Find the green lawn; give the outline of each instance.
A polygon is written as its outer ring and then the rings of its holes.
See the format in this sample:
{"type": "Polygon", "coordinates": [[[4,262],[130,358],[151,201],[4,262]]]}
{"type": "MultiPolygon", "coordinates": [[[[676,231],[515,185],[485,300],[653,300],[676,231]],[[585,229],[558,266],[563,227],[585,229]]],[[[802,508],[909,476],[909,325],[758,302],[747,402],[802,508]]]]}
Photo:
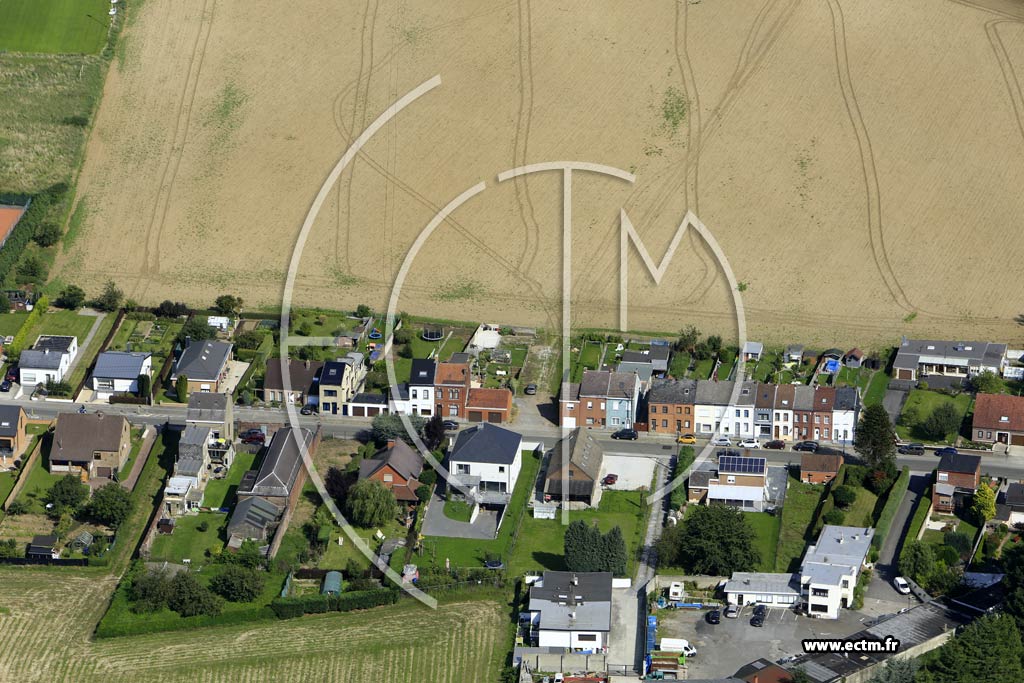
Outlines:
{"type": "Polygon", "coordinates": [[[39,335],[54,335],[77,336],[80,347],[84,341],[97,317],[89,315],[81,315],[76,311],[55,310],[47,312],[40,317],[28,335],[27,344],[33,344],[39,335]]]}
{"type": "Polygon", "coordinates": [[[728,348],[726,349],[722,349],[719,356],[721,361],[717,375],[718,380],[723,381],[727,379],[732,371],[734,365],[736,361],[737,354],[735,349],[728,348]]]}
{"type": "Polygon", "coordinates": [[[0,474],[0,507],[5,503],[8,496],[16,483],[19,471],[15,470],[13,471],[5,471],[0,474]]]}
{"type": "MultiPolygon", "coordinates": [[[[560,511],[554,520],[534,518],[528,511],[526,516],[514,551],[507,561],[510,576],[517,576],[528,570],[564,570],[563,546],[566,526],[562,524],[560,511]]],[[[581,519],[590,524],[596,522],[603,533],[617,525],[621,528],[629,556],[627,573],[631,575],[636,565],[636,556],[645,526],[645,516],[648,509],[643,503],[644,491],[604,491],[598,510],[570,511],[569,521],[581,519]]]]}
{"type": "Polygon", "coordinates": [[[108,350],[127,351],[129,343],[133,352],[147,352],[153,354],[153,369],[156,373],[173,349],[174,341],[183,326],[180,321],[164,319],[159,319],[155,321],[140,321],[125,319],[109,345],[108,350]]]}
{"type": "Polygon", "coordinates": [[[472,515],[473,507],[464,501],[454,500],[450,500],[445,502],[443,511],[446,517],[456,521],[469,523],[472,515]]]}
{"type": "Polygon", "coordinates": [[[29,312],[11,312],[4,314],[0,314],[0,336],[15,336],[29,315],[29,312]]]}
{"type": "Polygon", "coordinates": [[[112,328],[116,318],[115,313],[105,314],[101,320],[95,335],[88,347],[83,349],[82,345],[92,325],[96,321],[96,317],[88,317],[89,326],[85,334],[79,337],[79,357],[74,370],[66,380],[74,387],[84,380],[89,367],[98,354],[106,337],[112,328]]]}
{"type": "Polygon", "coordinates": [[[227,476],[222,479],[212,479],[208,481],[204,494],[203,506],[216,509],[227,507],[233,507],[237,488],[246,472],[254,468],[257,454],[244,451],[240,451],[235,454],[234,460],[228,471],[227,476]]]}
{"type": "Polygon", "coordinates": [[[193,566],[200,566],[210,562],[206,557],[207,551],[215,548],[221,549],[226,541],[226,529],[229,515],[218,513],[210,513],[205,512],[195,515],[186,515],[178,518],[173,534],[157,534],[152,545],[150,561],[165,561],[179,564],[182,559],[191,559],[193,566]],[[206,531],[200,531],[198,527],[204,523],[208,526],[206,531]]]}
{"type": "MultiPolygon", "coordinates": [[[[331,540],[317,564],[317,568],[342,570],[346,568],[347,563],[354,559],[361,567],[369,567],[369,562],[363,554],[340,528],[334,527],[331,534],[331,540]],[[343,536],[344,540],[341,546],[336,543],[339,536],[343,536]]],[[[376,531],[380,530],[386,538],[401,538],[407,536],[407,530],[396,519],[381,527],[363,528],[352,526],[351,529],[377,553],[382,543],[374,538],[376,531]]],[[[290,527],[286,537],[291,537],[295,533],[301,533],[301,529],[290,527]]],[[[395,554],[395,558],[404,558],[405,548],[400,548],[395,554]]]]}
{"type": "Polygon", "coordinates": [[[837,375],[836,386],[855,386],[861,389],[862,392],[866,391],[872,379],[873,372],[866,368],[851,368],[843,366],[837,375]]]}
{"type": "Polygon", "coordinates": [[[873,375],[863,396],[863,401],[865,406],[869,406],[881,404],[889,384],[891,378],[884,371],[880,370],[873,375]]]}
{"type": "Polygon", "coordinates": [[[136,460],[142,445],[142,429],[131,429],[132,448],[129,455],[129,457],[118,473],[119,480],[123,480],[128,477],[136,460]]]}
{"type": "Polygon", "coordinates": [[[571,382],[580,382],[582,378],[583,372],[587,369],[597,369],[601,357],[602,345],[600,342],[590,341],[583,341],[578,355],[573,361],[571,382]]]}
{"type": "MultiPolygon", "coordinates": [[[[904,414],[909,410],[917,410],[918,424],[923,423],[932,412],[940,405],[947,403],[953,405],[961,419],[966,415],[971,406],[972,400],[970,394],[962,393],[956,396],[949,396],[932,390],[912,389],[903,408],[904,414]]],[[[935,443],[919,430],[917,425],[910,426],[896,425],[896,432],[903,440],[917,440],[935,443]]],[[[942,443],[953,443],[958,436],[959,430],[955,430],[947,434],[942,443]]]]}
{"type": "Polygon", "coordinates": [[[110,21],[108,11],[111,5],[108,0],[0,0],[0,51],[39,53],[72,53],[91,54],[98,53],[104,45],[110,21]]]}
{"type": "Polygon", "coordinates": [[[669,374],[676,379],[680,379],[684,378],[689,367],[690,357],[687,353],[680,351],[673,354],[669,370],[669,374]]]}
{"type": "Polygon", "coordinates": [[[44,498],[50,488],[63,474],[54,475],[49,473],[48,468],[49,449],[48,449],[49,439],[44,439],[39,447],[44,448],[43,452],[29,472],[23,474],[29,476],[17,499],[29,504],[30,512],[41,514],[45,513],[45,505],[44,498]]]}
{"type": "Polygon", "coordinates": [[[781,515],[781,526],[778,543],[775,553],[774,571],[781,572],[796,571],[805,549],[814,523],[815,513],[825,490],[824,485],[813,485],[804,483],[793,477],[789,477],[785,501],[781,515]]]}
{"type": "Polygon", "coordinates": [[[749,522],[755,533],[754,547],[758,552],[760,559],[757,570],[761,572],[771,572],[775,568],[776,550],[779,544],[781,521],[781,515],[764,512],[748,512],[743,515],[749,522]]]}
{"type": "Polygon", "coordinates": [[[848,526],[874,526],[873,515],[877,502],[877,496],[866,488],[858,487],[853,489],[856,491],[856,500],[848,509],[844,510],[845,516],[844,524],[848,526]]]}
{"type": "Polygon", "coordinates": [[[710,375],[714,365],[714,361],[711,357],[707,359],[699,360],[696,363],[693,373],[692,378],[700,380],[701,379],[710,379],[710,375]]]}

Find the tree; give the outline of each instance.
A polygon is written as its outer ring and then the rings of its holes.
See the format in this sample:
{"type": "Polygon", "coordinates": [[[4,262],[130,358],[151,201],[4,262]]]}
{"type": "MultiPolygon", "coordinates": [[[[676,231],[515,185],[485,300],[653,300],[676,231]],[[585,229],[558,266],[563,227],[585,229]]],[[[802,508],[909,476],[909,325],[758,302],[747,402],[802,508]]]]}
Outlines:
{"type": "Polygon", "coordinates": [[[29,253],[22,261],[17,270],[17,283],[24,284],[38,282],[45,279],[46,271],[45,267],[41,260],[34,254],[29,253]]]}
{"type": "Polygon", "coordinates": [[[980,525],[994,517],[996,513],[996,496],[992,489],[987,482],[983,482],[978,488],[973,497],[971,508],[972,513],[980,525]]]}
{"type": "Polygon", "coordinates": [[[681,524],[667,530],[658,544],[659,563],[663,566],[682,566],[688,573],[727,576],[738,571],[752,571],[761,558],[754,546],[754,532],[741,511],[727,506],[698,506],[681,524]]]}
{"type": "Polygon", "coordinates": [[[391,492],[380,481],[369,479],[365,479],[358,482],[350,488],[346,501],[349,517],[356,525],[366,528],[377,526],[382,526],[398,515],[399,510],[397,502],[391,492]]]}
{"type": "Polygon", "coordinates": [[[0,296],[0,314],[4,314],[10,312],[12,307],[11,302],[7,296],[0,296]]]}
{"type": "Polygon", "coordinates": [[[722,338],[717,335],[712,335],[707,337],[707,344],[708,348],[712,354],[717,354],[721,351],[722,347],[722,338]]]}
{"type": "MultiPolygon", "coordinates": [[[[412,439],[405,426],[400,415],[396,414],[381,414],[374,417],[371,426],[372,438],[379,446],[383,446],[388,440],[404,440],[411,443],[412,439]]],[[[417,434],[422,436],[426,422],[422,416],[409,416],[408,419],[417,434]]]]}
{"type": "Polygon", "coordinates": [[[0,558],[13,558],[22,556],[21,549],[21,545],[13,537],[0,542],[0,558]]]}
{"type": "Polygon", "coordinates": [[[620,527],[616,524],[602,539],[602,548],[603,570],[620,576],[625,575],[628,561],[628,556],[625,541],[620,527]]]}
{"type": "Polygon", "coordinates": [[[844,509],[848,508],[856,501],[857,495],[856,491],[850,486],[844,485],[838,487],[833,491],[832,496],[834,501],[837,506],[844,509]]]}
{"type": "Polygon", "coordinates": [[[138,386],[137,395],[141,398],[145,398],[150,396],[152,391],[152,381],[150,375],[147,373],[143,373],[138,376],[137,381],[137,388],[138,386]]]}
{"type": "Polygon", "coordinates": [[[854,440],[854,448],[871,468],[884,471],[891,474],[895,469],[896,435],[887,413],[882,404],[875,404],[864,409],[854,440]]]}
{"type": "Polygon", "coordinates": [[[237,313],[241,310],[243,303],[242,298],[227,294],[216,297],[214,305],[214,310],[224,316],[229,316],[237,313]]]}
{"type": "Polygon", "coordinates": [[[445,431],[444,422],[439,414],[435,414],[431,419],[426,421],[423,430],[423,441],[430,451],[437,449],[445,438],[445,431]]]}
{"type": "Polygon", "coordinates": [[[8,507],[6,513],[11,516],[17,516],[27,514],[30,510],[29,506],[24,500],[13,500],[8,507]]]}
{"type": "Polygon", "coordinates": [[[953,550],[958,555],[957,559],[964,557],[969,553],[972,548],[972,539],[967,535],[963,533],[954,531],[947,531],[943,536],[944,546],[953,550]]]}
{"type": "Polygon", "coordinates": [[[178,401],[184,403],[188,401],[188,379],[186,375],[179,375],[176,380],[175,389],[178,401]]]}
{"type": "Polygon", "coordinates": [[[845,513],[839,509],[835,508],[822,515],[822,521],[826,524],[840,526],[845,522],[845,513]]]}
{"type": "Polygon", "coordinates": [[[50,247],[57,243],[61,238],[63,234],[60,224],[51,222],[46,222],[37,227],[33,240],[41,247],[50,247]]]}
{"type": "Polygon", "coordinates": [[[76,310],[80,308],[85,304],[86,294],[82,288],[76,285],[72,284],[63,288],[55,301],[56,305],[62,308],[70,310],[76,310]]]}
{"type": "Polygon", "coordinates": [[[691,354],[700,337],[700,333],[698,329],[692,325],[690,325],[680,330],[678,338],[674,346],[676,351],[684,351],[691,354]]]}
{"type": "Polygon", "coordinates": [[[918,668],[918,663],[916,659],[912,658],[892,658],[887,661],[885,665],[874,674],[868,683],[915,683],[915,679],[918,668]]]}
{"type": "Polygon", "coordinates": [[[1007,590],[1007,597],[1005,605],[1005,611],[1016,619],[1020,629],[1024,630],[1024,544],[1008,544],[1001,557],[1003,573],[1005,573],[1004,584],[1007,590]]]}
{"type": "Polygon", "coordinates": [[[925,584],[935,571],[936,565],[935,559],[930,546],[915,539],[909,543],[904,550],[899,560],[898,566],[901,574],[911,578],[917,583],[925,584]]]}
{"type": "Polygon", "coordinates": [[[355,315],[360,318],[366,318],[372,316],[372,310],[368,305],[364,304],[359,304],[355,310],[355,315]]]}
{"type": "Polygon", "coordinates": [[[337,502],[342,501],[345,497],[349,486],[349,482],[345,474],[341,469],[333,466],[329,468],[325,477],[325,488],[329,496],[337,502]]]}
{"type": "Polygon", "coordinates": [[[987,370],[973,377],[970,381],[972,388],[979,393],[1000,393],[1003,388],[1003,382],[994,372],[987,370]]]}
{"type": "Polygon", "coordinates": [[[936,440],[945,440],[948,434],[957,432],[961,424],[961,416],[953,405],[947,402],[939,405],[930,413],[921,426],[924,432],[930,437],[936,440]]]}
{"type": "Polygon", "coordinates": [[[97,310],[109,312],[116,311],[120,307],[124,297],[123,291],[119,289],[113,281],[107,281],[100,295],[93,301],[93,305],[97,310]]]}
{"type": "Polygon", "coordinates": [[[426,503],[430,498],[431,494],[431,487],[425,484],[421,484],[414,492],[418,500],[422,503],[426,503]]]}
{"type": "Polygon", "coordinates": [[[395,344],[402,345],[409,344],[412,340],[412,333],[409,328],[403,326],[402,328],[394,331],[393,340],[395,344]]]}
{"type": "Polygon", "coordinates": [[[221,599],[204,586],[189,572],[183,571],[176,574],[170,581],[170,594],[167,601],[167,606],[184,617],[202,615],[209,615],[214,616],[220,614],[222,606],[221,599]]]}
{"type": "Polygon", "coordinates": [[[169,300],[164,300],[155,308],[155,313],[160,317],[174,318],[186,315],[190,312],[187,305],[181,302],[173,302],[169,300]]]}
{"type": "Polygon", "coordinates": [[[713,353],[706,341],[701,341],[695,345],[692,353],[693,357],[698,360],[705,360],[711,357],[712,353],[713,353]]]}
{"type": "Polygon", "coordinates": [[[149,571],[144,569],[140,563],[138,567],[143,569],[132,579],[128,589],[128,600],[133,603],[131,608],[133,612],[140,613],[156,612],[166,606],[171,595],[170,577],[163,571],[149,571]]]}
{"type": "Polygon", "coordinates": [[[924,668],[938,681],[982,683],[1001,683],[1024,680],[1024,668],[1021,663],[1024,652],[1020,633],[1011,617],[997,614],[983,616],[967,627],[958,635],[939,648],[937,656],[930,658],[924,668]]]}
{"type": "Polygon", "coordinates": [[[53,505],[55,510],[58,514],[62,511],[75,511],[84,503],[88,496],[88,487],[82,483],[78,476],[71,474],[67,474],[56,481],[47,493],[45,498],[46,502],[53,505]]]}
{"type": "Polygon", "coordinates": [[[574,520],[567,527],[563,542],[564,557],[566,566],[570,571],[585,572],[599,571],[602,540],[600,532],[597,527],[588,524],[582,520],[574,520]]]}
{"type": "Polygon", "coordinates": [[[920,412],[918,406],[915,404],[905,406],[899,416],[898,421],[900,425],[909,428],[915,427],[920,421],[920,412]]]}
{"type": "Polygon", "coordinates": [[[250,602],[256,599],[262,592],[265,582],[265,574],[258,570],[238,565],[229,565],[210,580],[209,587],[215,593],[232,602],[250,602]]]}
{"type": "Polygon", "coordinates": [[[191,317],[183,326],[178,335],[178,341],[184,343],[185,339],[189,339],[194,342],[212,339],[216,336],[216,332],[205,320],[200,317],[191,317]]]}
{"type": "Polygon", "coordinates": [[[244,349],[249,349],[253,350],[258,349],[263,342],[265,334],[254,330],[249,330],[235,335],[234,342],[237,348],[244,349]]]}
{"type": "Polygon", "coordinates": [[[96,490],[91,499],[88,506],[89,514],[98,521],[114,529],[118,528],[128,517],[132,511],[134,502],[129,492],[119,484],[111,482],[96,490]]]}
{"type": "Polygon", "coordinates": [[[221,563],[244,566],[242,567],[255,568],[261,567],[265,564],[266,558],[260,551],[260,547],[254,540],[244,540],[237,551],[233,553],[225,553],[220,556],[221,563]]]}

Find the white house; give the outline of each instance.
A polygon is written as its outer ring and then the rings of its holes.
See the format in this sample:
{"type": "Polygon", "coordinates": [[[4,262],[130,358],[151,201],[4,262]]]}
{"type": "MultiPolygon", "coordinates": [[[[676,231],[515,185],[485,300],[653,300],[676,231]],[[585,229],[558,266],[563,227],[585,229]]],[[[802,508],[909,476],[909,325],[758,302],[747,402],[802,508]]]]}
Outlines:
{"type": "Polygon", "coordinates": [[[77,336],[52,336],[44,335],[39,337],[31,349],[23,350],[19,358],[20,382],[23,387],[29,388],[44,384],[48,381],[58,382],[63,380],[77,356],[78,350],[77,336]]]}
{"type": "Polygon", "coordinates": [[[463,487],[474,489],[480,496],[482,505],[506,505],[513,491],[522,466],[522,438],[520,434],[490,423],[483,423],[459,433],[448,457],[448,469],[463,487]]]}
{"type": "Polygon", "coordinates": [[[791,607],[800,601],[800,586],[796,575],[792,573],[760,573],[734,572],[724,588],[727,603],[733,605],[743,605],[762,604],[772,607],[791,607]]]}
{"type": "Polygon", "coordinates": [[[852,441],[859,418],[860,398],[856,387],[838,387],[836,391],[835,400],[833,406],[832,433],[832,440],[836,442],[852,441]]]}
{"type": "Polygon", "coordinates": [[[694,410],[694,424],[696,432],[703,435],[719,434],[735,439],[755,436],[754,417],[754,403],[756,382],[749,381],[743,383],[735,401],[731,401],[734,382],[702,380],[697,383],[694,410]]]}
{"type": "Polygon", "coordinates": [[[98,356],[90,382],[90,386],[94,390],[96,399],[104,400],[115,394],[134,393],[139,392],[138,379],[141,375],[151,375],[152,365],[152,357],[150,353],[136,352],[104,351],[98,356]]]}
{"type": "Polygon", "coordinates": [[[742,361],[759,361],[763,354],[763,342],[747,341],[742,350],[742,361]]]}
{"type": "Polygon", "coordinates": [[[528,612],[522,614],[520,619],[528,620],[539,647],[565,648],[574,652],[590,652],[599,653],[607,650],[611,625],[612,574],[607,572],[579,572],[545,571],[540,580],[536,581],[530,589],[528,612]]]}
{"type": "Polygon", "coordinates": [[[408,397],[411,414],[429,417],[433,416],[436,364],[433,359],[413,359],[410,377],[408,385],[408,397]]]}
{"type": "Polygon", "coordinates": [[[853,601],[855,587],[870,548],[874,532],[872,528],[824,525],[816,544],[808,547],[800,571],[801,595],[807,614],[813,617],[837,619],[842,608],[849,608],[853,601]]]}

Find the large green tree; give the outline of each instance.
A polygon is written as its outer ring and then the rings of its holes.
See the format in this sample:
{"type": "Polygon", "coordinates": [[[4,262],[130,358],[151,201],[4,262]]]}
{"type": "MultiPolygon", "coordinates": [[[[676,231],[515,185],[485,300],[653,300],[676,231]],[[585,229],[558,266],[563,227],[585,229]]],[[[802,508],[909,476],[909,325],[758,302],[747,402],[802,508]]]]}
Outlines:
{"type": "Polygon", "coordinates": [[[970,379],[972,387],[977,393],[1000,393],[1004,386],[1003,381],[993,371],[987,370],[970,379]]]}
{"type": "Polygon", "coordinates": [[[568,525],[563,541],[564,555],[566,567],[571,571],[584,572],[599,571],[602,536],[596,526],[587,523],[582,520],[574,520],[568,525]]]}
{"type": "Polygon", "coordinates": [[[56,481],[50,488],[45,497],[45,502],[52,505],[57,514],[63,511],[75,512],[88,498],[88,487],[82,483],[79,477],[73,474],[67,474],[56,481]]]}
{"type": "Polygon", "coordinates": [[[978,488],[973,496],[971,508],[972,513],[979,524],[983,524],[994,517],[996,513],[996,497],[994,492],[987,482],[983,482],[978,488]]]}
{"type": "Polygon", "coordinates": [[[365,479],[358,482],[349,489],[346,501],[346,507],[350,518],[354,524],[366,528],[383,525],[398,515],[398,505],[393,495],[381,482],[371,479],[365,479]]]}
{"type": "Polygon", "coordinates": [[[621,528],[616,524],[602,539],[602,551],[603,569],[619,576],[625,575],[628,562],[628,554],[621,528]]]}
{"type": "Polygon", "coordinates": [[[210,580],[209,588],[215,593],[232,602],[250,602],[256,599],[262,592],[265,582],[265,573],[259,570],[239,565],[227,565],[221,572],[210,580]]]}
{"type": "Polygon", "coordinates": [[[909,543],[903,551],[898,564],[900,572],[903,576],[909,577],[919,584],[926,584],[935,571],[936,565],[935,558],[930,546],[915,539],[909,543]]]}
{"type": "Polygon", "coordinates": [[[82,307],[86,300],[86,292],[80,287],[70,283],[61,290],[55,302],[58,307],[70,310],[76,310],[82,307]]]}
{"type": "Polygon", "coordinates": [[[1022,664],[1024,653],[1020,632],[1012,618],[1007,615],[985,615],[968,626],[958,635],[939,648],[937,656],[929,660],[924,669],[932,676],[921,680],[962,683],[1005,683],[1024,680],[1024,668],[1022,664]]]}
{"type": "Polygon", "coordinates": [[[755,535],[743,512],[731,507],[719,505],[697,507],[679,526],[667,528],[656,546],[660,566],[679,566],[689,573],[726,576],[738,571],[752,571],[760,559],[754,544],[755,535]]]}
{"type": "Polygon", "coordinates": [[[175,385],[175,389],[178,401],[184,403],[188,401],[188,379],[186,375],[179,375],[176,380],[175,385]]]}
{"type": "Polygon", "coordinates": [[[118,483],[109,483],[95,491],[88,505],[89,514],[99,522],[115,529],[119,527],[129,516],[133,508],[134,502],[129,492],[118,483]]]}
{"type": "Polygon", "coordinates": [[[216,298],[214,305],[214,310],[224,316],[229,316],[237,313],[241,310],[243,303],[243,298],[228,294],[224,294],[216,298]]]}
{"type": "Polygon", "coordinates": [[[115,311],[120,307],[124,297],[123,291],[119,289],[113,281],[108,281],[105,285],[100,295],[93,301],[93,305],[97,310],[109,312],[115,311]]]}
{"type": "Polygon", "coordinates": [[[893,426],[886,411],[882,405],[877,404],[864,408],[854,439],[854,448],[872,469],[890,473],[895,471],[896,437],[893,426]]]}
{"type": "MultiPolygon", "coordinates": [[[[379,446],[383,446],[388,440],[404,440],[411,443],[412,439],[399,414],[381,414],[374,417],[371,426],[372,438],[379,446]]],[[[409,421],[416,433],[422,437],[425,424],[424,418],[420,416],[408,416],[409,421]]]]}
{"type": "Polygon", "coordinates": [[[193,342],[213,339],[216,335],[216,331],[207,322],[204,316],[194,316],[187,321],[179,332],[177,339],[180,343],[184,343],[187,338],[193,342]]]}
{"type": "Polygon", "coordinates": [[[184,617],[202,615],[219,615],[223,606],[221,599],[204,586],[189,571],[183,571],[176,574],[170,581],[170,594],[167,601],[167,606],[184,617]]]}
{"type": "Polygon", "coordinates": [[[924,433],[934,440],[945,440],[950,433],[956,433],[959,429],[962,419],[955,407],[950,403],[946,402],[937,406],[929,415],[921,426],[924,433]]]}

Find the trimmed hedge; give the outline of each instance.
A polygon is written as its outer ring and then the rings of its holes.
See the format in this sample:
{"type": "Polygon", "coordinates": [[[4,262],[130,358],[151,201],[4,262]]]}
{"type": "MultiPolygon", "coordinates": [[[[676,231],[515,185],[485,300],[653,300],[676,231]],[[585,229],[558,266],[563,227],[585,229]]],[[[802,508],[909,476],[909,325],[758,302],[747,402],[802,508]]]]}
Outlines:
{"type": "MultiPolygon", "coordinates": [[[[65,183],[58,183],[32,197],[30,205],[7,238],[0,253],[0,280],[4,279],[8,273],[13,273],[27,246],[41,229],[49,223],[63,224],[63,217],[69,196],[68,187],[65,183]]],[[[21,197],[15,198],[20,203],[21,197]]]]}
{"type": "Polygon", "coordinates": [[[932,485],[930,484],[918,501],[911,523],[904,540],[899,559],[902,559],[903,554],[910,542],[915,541],[922,527],[926,522],[931,505],[932,489],[932,485]]]}
{"type": "Polygon", "coordinates": [[[38,320],[46,311],[49,306],[49,299],[44,294],[38,300],[18,331],[14,337],[12,344],[8,347],[8,355],[12,357],[17,357],[24,348],[27,341],[27,336],[38,320]]]}
{"type": "Polygon", "coordinates": [[[136,396],[131,394],[115,394],[110,396],[108,400],[110,404],[126,404],[145,405],[149,403],[148,398],[136,396]]]}
{"type": "Polygon", "coordinates": [[[367,609],[380,606],[394,604],[398,598],[398,592],[390,589],[377,589],[364,591],[356,591],[334,595],[312,595],[299,598],[276,598],[271,602],[270,607],[279,619],[295,618],[307,614],[324,613],[332,611],[347,611],[367,609]]]}
{"type": "Polygon", "coordinates": [[[879,548],[890,528],[901,502],[909,487],[910,473],[908,467],[904,467],[889,490],[885,504],[879,516],[875,526],[875,535],[872,542],[879,548]]]}
{"type": "MultiPolygon", "coordinates": [[[[689,445],[684,445],[680,449],[675,470],[675,476],[677,477],[693,464],[696,456],[694,447],[689,445]]],[[[679,510],[687,503],[688,477],[687,480],[681,485],[672,490],[670,494],[670,508],[679,510]]]]}
{"type": "Polygon", "coordinates": [[[275,618],[274,612],[264,604],[247,609],[234,610],[214,616],[181,617],[166,609],[154,615],[133,615],[133,619],[117,620],[104,618],[96,628],[95,634],[96,638],[109,638],[197,628],[211,626],[238,624],[275,618]]]}

